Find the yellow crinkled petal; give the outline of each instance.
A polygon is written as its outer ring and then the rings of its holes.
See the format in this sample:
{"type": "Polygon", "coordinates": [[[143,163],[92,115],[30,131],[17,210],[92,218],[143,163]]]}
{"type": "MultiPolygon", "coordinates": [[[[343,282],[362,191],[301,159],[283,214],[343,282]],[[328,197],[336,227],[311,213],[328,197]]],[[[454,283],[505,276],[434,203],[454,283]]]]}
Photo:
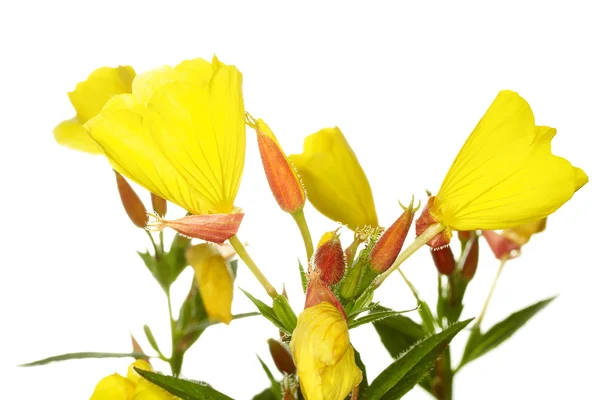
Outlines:
{"type": "Polygon", "coordinates": [[[75,118],[61,122],[53,131],[54,137],[57,143],[72,149],[92,154],[103,154],[102,150],[88,135],[82,125],[78,122],[76,118],[75,118]]]}
{"type": "Polygon", "coordinates": [[[129,66],[121,66],[116,68],[104,67],[100,68],[92,72],[86,81],[78,83],[75,90],[69,93],[69,97],[77,113],[77,120],[82,124],[86,122],[100,112],[107,101],[112,97],[119,94],[127,93],[131,93],[135,72],[133,68],[129,66]]]}
{"type": "Polygon", "coordinates": [[[527,102],[514,92],[502,90],[482,118],[454,161],[441,187],[430,212],[435,219],[454,230],[502,229],[545,218],[570,199],[575,190],[587,182],[587,177],[583,171],[574,167],[565,159],[552,155],[549,144],[556,131],[552,128],[535,126],[533,114],[527,102]]]}
{"type": "Polygon", "coordinates": [[[378,221],[370,185],[364,172],[355,154],[338,127],[323,129],[305,139],[303,153],[298,155],[290,155],[289,159],[294,163],[300,175],[306,189],[308,198],[317,210],[329,218],[347,225],[355,231],[365,226],[378,227],[378,221]]]}
{"type": "Polygon", "coordinates": [[[189,248],[187,252],[187,258],[188,262],[193,268],[195,273],[195,277],[203,303],[210,320],[222,322],[226,324],[230,323],[232,319],[231,306],[233,298],[233,276],[228,265],[216,246],[207,243],[203,243],[189,248]]]}
{"type": "Polygon", "coordinates": [[[362,381],[362,373],[355,363],[354,356],[354,351],[350,343],[347,323],[336,307],[329,303],[324,302],[306,309],[299,316],[297,325],[293,333],[290,345],[297,369],[302,392],[306,399],[315,400],[340,400],[345,399],[352,389],[362,381]]]}
{"type": "Polygon", "coordinates": [[[118,374],[113,374],[102,379],[96,386],[90,400],[131,400],[135,391],[135,384],[118,374]]]}
{"type": "Polygon", "coordinates": [[[228,213],[232,211],[234,201],[241,179],[245,153],[245,134],[244,107],[241,89],[242,79],[240,72],[234,66],[222,66],[217,69],[207,86],[197,83],[168,83],[156,92],[148,104],[147,117],[147,127],[152,137],[164,155],[199,195],[213,213],[228,213]]]}
{"type": "Polygon", "coordinates": [[[103,150],[115,170],[131,179],[152,192],[182,207],[193,214],[203,214],[207,213],[207,208],[187,182],[173,167],[165,157],[147,132],[141,115],[131,110],[141,107],[131,95],[123,95],[112,98],[101,114],[88,122],[85,127],[89,134],[103,150]]]}

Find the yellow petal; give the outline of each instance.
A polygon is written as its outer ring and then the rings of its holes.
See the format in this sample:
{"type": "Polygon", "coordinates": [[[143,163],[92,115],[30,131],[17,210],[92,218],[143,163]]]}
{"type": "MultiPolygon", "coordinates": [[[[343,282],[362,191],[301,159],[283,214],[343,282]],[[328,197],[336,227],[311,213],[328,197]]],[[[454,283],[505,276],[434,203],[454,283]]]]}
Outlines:
{"type": "Polygon", "coordinates": [[[102,150],[88,135],[82,125],[78,122],[76,118],[75,118],[61,122],[53,131],[54,137],[57,143],[72,149],[92,154],[103,154],[102,150]]]}
{"type": "Polygon", "coordinates": [[[375,227],[379,225],[370,186],[365,174],[354,153],[338,127],[323,129],[305,139],[303,153],[298,155],[290,155],[289,159],[296,167],[306,188],[309,201],[314,205],[316,209],[329,218],[347,225],[354,230],[368,226],[375,227]]]}
{"type": "Polygon", "coordinates": [[[208,85],[187,82],[183,83],[173,82],[165,85],[154,94],[148,105],[147,114],[147,126],[152,137],[164,155],[199,195],[213,213],[227,213],[232,211],[233,203],[239,187],[244,162],[245,138],[244,108],[241,90],[242,77],[238,70],[230,65],[217,68],[208,85]]]}
{"type": "Polygon", "coordinates": [[[69,97],[77,113],[77,119],[82,124],[86,122],[100,112],[107,101],[113,96],[124,93],[131,93],[132,87],[132,82],[135,76],[135,72],[133,68],[129,66],[121,66],[116,68],[104,67],[98,69],[92,72],[86,81],[78,83],[75,90],[69,93],[69,97]]]}
{"type": "Polygon", "coordinates": [[[457,156],[446,177],[430,211],[433,217],[453,230],[502,229],[545,218],[570,199],[576,189],[588,180],[583,171],[575,168],[565,159],[552,155],[549,144],[556,131],[552,128],[535,126],[533,114],[527,102],[514,92],[501,91],[477,126],[457,156]]]}
{"type": "Polygon", "coordinates": [[[102,379],[96,386],[90,400],[113,400],[117,399],[122,400],[131,400],[135,390],[135,384],[118,374],[113,374],[102,379]]]}
{"type": "Polygon", "coordinates": [[[342,400],[349,394],[351,390],[362,381],[362,373],[355,363],[354,356],[354,351],[350,343],[347,322],[334,305],[324,302],[306,309],[299,316],[297,325],[293,333],[290,346],[296,365],[302,392],[306,399],[315,400],[342,400]]]}
{"type": "Polygon", "coordinates": [[[231,308],[233,297],[233,277],[228,265],[219,251],[216,246],[205,243],[190,247],[187,252],[187,259],[189,263],[193,268],[195,272],[195,277],[203,303],[210,320],[214,320],[229,324],[232,319],[231,308]]]}
{"type": "Polygon", "coordinates": [[[131,95],[121,95],[110,100],[101,114],[88,122],[84,127],[103,150],[115,170],[141,185],[151,192],[180,206],[194,214],[205,214],[207,209],[200,199],[198,194],[194,193],[186,181],[173,167],[163,154],[149,135],[143,123],[143,116],[127,108],[139,109],[139,105],[135,101],[131,95]]]}

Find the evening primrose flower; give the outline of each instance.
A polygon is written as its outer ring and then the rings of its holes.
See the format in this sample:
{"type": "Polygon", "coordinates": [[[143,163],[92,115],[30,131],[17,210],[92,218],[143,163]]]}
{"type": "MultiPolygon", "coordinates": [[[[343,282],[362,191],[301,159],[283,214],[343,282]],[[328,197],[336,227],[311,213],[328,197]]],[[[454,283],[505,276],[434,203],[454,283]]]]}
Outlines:
{"type": "Polygon", "coordinates": [[[211,244],[204,243],[190,247],[187,251],[187,258],[188,262],[193,268],[195,273],[195,277],[203,303],[209,318],[212,321],[219,321],[229,325],[232,319],[231,306],[233,298],[233,275],[228,265],[217,247],[211,244]]]}
{"type": "Polygon", "coordinates": [[[109,99],[116,95],[132,92],[132,82],[136,74],[133,68],[129,66],[120,66],[115,68],[103,67],[92,72],[86,80],[77,84],[76,89],[68,94],[71,102],[76,111],[76,116],[72,119],[61,122],[53,131],[55,139],[59,144],[73,149],[92,154],[103,154],[102,150],[88,135],[83,126],[87,121],[98,114],[109,99]]]}
{"type": "Polygon", "coordinates": [[[367,226],[374,228],[378,226],[378,220],[374,204],[372,192],[366,176],[356,156],[339,128],[335,127],[323,129],[305,138],[303,153],[289,156],[290,161],[296,166],[306,189],[309,200],[318,211],[329,218],[347,225],[355,231],[367,226]]]}
{"type": "Polygon", "coordinates": [[[531,108],[526,101],[515,92],[501,91],[469,137],[450,168],[437,195],[429,204],[429,212],[433,220],[447,227],[446,237],[452,229],[465,231],[479,229],[494,230],[507,228],[542,219],[555,211],[572,197],[574,193],[588,181],[588,177],[582,169],[573,166],[565,159],[552,154],[550,143],[557,130],[546,126],[536,126],[531,108]]]}
{"type": "Polygon", "coordinates": [[[150,364],[143,360],[137,360],[128,367],[127,377],[115,373],[104,378],[97,384],[90,400],[113,400],[117,399],[122,400],[175,400],[180,398],[167,392],[161,388],[142,378],[134,369],[134,367],[144,370],[152,371],[150,364]]]}
{"type": "Polygon", "coordinates": [[[184,61],[175,67],[163,67],[136,76],[132,84],[132,93],[115,96],[108,101],[100,114],[86,123],[84,128],[105,153],[114,169],[161,197],[181,206],[192,214],[227,214],[239,212],[233,203],[239,187],[244,163],[245,149],[244,105],[242,94],[242,76],[236,67],[223,64],[215,57],[211,63],[202,59],[184,61]]]}
{"type": "Polygon", "coordinates": [[[328,302],[322,302],[304,310],[299,316],[297,325],[293,333],[290,345],[295,362],[303,396],[308,400],[342,400],[362,381],[362,373],[355,363],[354,352],[349,339],[348,325],[345,318],[336,307],[328,302]]]}

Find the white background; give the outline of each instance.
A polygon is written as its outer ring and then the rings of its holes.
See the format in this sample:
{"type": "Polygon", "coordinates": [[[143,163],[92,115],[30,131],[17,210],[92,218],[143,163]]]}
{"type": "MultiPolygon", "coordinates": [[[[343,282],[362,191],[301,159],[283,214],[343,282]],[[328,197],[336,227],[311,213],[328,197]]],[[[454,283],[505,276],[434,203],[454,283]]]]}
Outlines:
{"type": "MultiPolygon", "coordinates": [[[[23,370],[14,365],[43,357],[73,351],[130,351],[129,331],[143,342],[142,324],[150,324],[168,353],[167,311],[163,296],[135,252],[148,246],[146,236],[129,222],[119,201],[111,169],[104,159],[64,149],[53,142],[52,129],[58,123],[75,115],[65,94],[97,67],[130,64],[140,71],[190,58],[216,55],[243,71],[246,109],[269,122],[287,152],[300,152],[304,136],[328,126],[339,125],[357,153],[372,186],[381,225],[388,225],[399,215],[398,199],[406,203],[413,194],[424,201],[424,188],[436,191],[457,151],[500,89],[517,90],[532,106],[538,123],[559,128],[552,149],[587,171],[591,182],[548,221],[548,230],[531,241],[520,258],[508,264],[483,325],[488,327],[517,309],[557,293],[561,296],[504,346],[463,369],[456,379],[456,399],[598,399],[598,252],[598,121],[600,107],[599,16],[592,2],[502,2],[482,4],[385,2],[342,3],[306,2],[286,6],[277,3],[129,2],[21,2],[3,2],[0,8],[1,87],[0,208],[2,212],[1,249],[0,381],[3,398],[88,399],[97,380],[113,372],[125,372],[129,360],[72,361],[23,370]]],[[[294,307],[300,312],[303,302],[295,259],[305,254],[293,220],[278,209],[269,192],[259,160],[253,133],[249,131],[245,174],[236,204],[247,211],[240,235],[268,278],[280,288],[284,281],[294,307]]],[[[257,317],[210,328],[187,355],[184,376],[207,381],[235,399],[247,399],[268,385],[255,353],[272,365],[265,340],[278,334],[268,322],[257,317]]],[[[370,381],[391,361],[371,326],[354,329],[350,336],[368,366],[370,381]]],[[[480,267],[466,297],[465,317],[477,315],[498,265],[484,245],[480,267]]],[[[436,276],[427,251],[422,250],[403,268],[427,299],[434,301],[436,276]]],[[[396,273],[376,294],[383,304],[399,309],[413,308],[414,302],[396,273]]],[[[337,226],[306,207],[314,238],[337,226]]],[[[257,283],[245,268],[241,266],[237,285],[266,300],[257,283]]],[[[236,290],[233,312],[253,312],[253,305],[236,290]]],[[[191,275],[187,270],[175,287],[177,300],[187,288],[191,275]]],[[[419,388],[405,398],[428,399],[419,388]]]]}

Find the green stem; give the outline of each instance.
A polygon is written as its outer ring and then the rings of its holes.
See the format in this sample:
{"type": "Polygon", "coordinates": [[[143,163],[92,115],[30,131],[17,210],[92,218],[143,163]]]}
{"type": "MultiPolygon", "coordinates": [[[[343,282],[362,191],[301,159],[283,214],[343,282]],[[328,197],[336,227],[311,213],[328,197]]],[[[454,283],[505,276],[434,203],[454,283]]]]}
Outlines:
{"type": "Polygon", "coordinates": [[[298,227],[302,236],[306,250],[307,260],[311,261],[310,260],[314,252],[314,248],[312,240],[308,226],[305,217],[303,210],[301,210],[291,215],[292,216],[298,227]]]}
{"type": "Polygon", "coordinates": [[[406,249],[400,253],[392,265],[374,281],[374,286],[375,288],[379,287],[386,278],[405,261],[421,247],[424,245],[445,229],[445,226],[439,223],[431,225],[420,235],[406,249]]]}
{"type": "Polygon", "coordinates": [[[151,241],[155,253],[155,257],[158,261],[159,256],[160,258],[160,253],[157,245],[152,235],[149,230],[144,229],[151,241]]]}
{"type": "Polygon", "coordinates": [[[501,262],[493,282],[481,312],[478,318],[475,323],[475,326],[479,327],[484,317],[495,289],[500,276],[503,270],[507,260],[507,258],[501,258],[501,262]]]}
{"type": "Polygon", "coordinates": [[[183,360],[183,354],[178,349],[178,345],[179,339],[178,335],[176,331],[176,321],[173,319],[172,304],[170,293],[168,290],[166,293],[168,309],[170,324],[171,335],[172,349],[171,356],[168,360],[171,370],[173,376],[177,377],[181,372],[183,360]]]}
{"type": "Polygon", "coordinates": [[[250,256],[242,243],[236,235],[234,235],[228,240],[240,258],[246,265],[257,279],[271,298],[277,297],[277,292],[250,256]]]}

